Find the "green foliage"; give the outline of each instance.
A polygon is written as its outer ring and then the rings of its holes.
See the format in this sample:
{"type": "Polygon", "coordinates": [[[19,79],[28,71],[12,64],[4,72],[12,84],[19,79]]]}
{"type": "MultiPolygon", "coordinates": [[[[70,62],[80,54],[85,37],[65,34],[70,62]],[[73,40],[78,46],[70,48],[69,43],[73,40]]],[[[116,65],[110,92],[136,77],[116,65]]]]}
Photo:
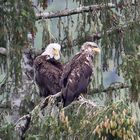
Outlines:
{"type": "Polygon", "coordinates": [[[135,125],[135,120],[131,115],[130,111],[127,106],[122,103],[118,103],[120,104],[113,104],[111,108],[110,107],[108,108],[106,116],[102,119],[102,121],[98,124],[94,130],[94,134],[96,134],[99,138],[106,139],[122,140],[129,139],[137,139],[138,137],[136,133],[137,130],[135,125]]]}
{"type": "Polygon", "coordinates": [[[8,56],[5,64],[7,69],[7,76],[13,79],[14,79],[15,85],[17,85],[21,80],[21,65],[22,51],[25,46],[27,43],[28,42],[27,35],[29,32],[34,36],[36,32],[35,21],[36,19],[33,7],[32,6],[32,2],[28,0],[23,1],[25,2],[19,0],[15,1],[7,0],[9,1],[3,1],[2,0],[0,9],[1,7],[0,18],[1,16],[0,25],[0,29],[2,34],[0,36],[0,43],[1,47],[3,47],[7,49],[7,52],[8,56]]]}
{"type": "Polygon", "coordinates": [[[0,128],[0,138],[3,140],[13,140],[14,138],[14,126],[10,123],[7,123],[3,124],[0,128]]]}
{"type": "Polygon", "coordinates": [[[7,110],[3,111],[1,109],[0,120],[1,120],[0,123],[0,138],[3,140],[13,140],[14,138],[14,126],[11,122],[10,119],[10,115],[9,115],[7,110]]]}
{"type": "MultiPolygon", "coordinates": [[[[137,131],[136,123],[134,118],[132,116],[130,109],[127,104],[126,105],[123,101],[119,101],[119,102],[114,103],[104,108],[100,108],[93,107],[89,104],[77,103],[69,106],[63,109],[60,109],[58,113],[54,115],[53,112],[56,107],[52,106],[50,111],[49,109],[49,115],[47,111],[43,117],[39,116],[36,116],[36,121],[32,122],[32,123],[25,136],[27,140],[38,139],[51,139],[49,140],[56,139],[56,140],[63,139],[80,139],[82,140],[87,139],[92,140],[109,139],[113,140],[138,139],[139,137],[137,131]]],[[[49,108],[48,106],[45,110],[49,108]]]]}
{"type": "Polygon", "coordinates": [[[138,55],[132,56],[133,55],[128,55],[125,57],[121,66],[121,70],[123,71],[123,75],[127,81],[129,81],[131,84],[131,100],[136,101],[138,101],[138,97],[140,93],[139,94],[140,88],[140,77],[139,79],[140,75],[140,62],[139,53],[138,55]]]}
{"type": "Polygon", "coordinates": [[[8,39],[12,40],[11,43],[11,47],[23,47],[23,43],[27,40],[27,33],[30,32],[35,33],[35,25],[34,27],[35,19],[35,15],[34,11],[32,7],[32,2],[27,0],[23,2],[19,1],[20,0],[16,1],[7,0],[9,1],[4,1],[1,6],[1,15],[0,17],[4,20],[1,20],[0,25],[1,25],[1,29],[3,29],[6,31],[2,34],[7,37],[6,38],[8,41],[8,39]]]}
{"type": "MultiPolygon", "coordinates": [[[[56,20],[52,20],[43,20],[41,26],[43,25],[43,36],[42,40],[43,48],[47,44],[56,40],[63,45],[63,53],[65,56],[65,61],[72,56],[78,49],[74,46],[80,46],[85,41],[93,41],[97,39],[92,36],[101,33],[102,40],[101,41],[102,52],[101,65],[103,64],[103,70],[108,70],[110,65],[110,61],[114,60],[114,67],[118,67],[122,61],[121,69],[124,79],[130,83],[131,87],[132,98],[136,101],[138,100],[138,94],[140,90],[140,65],[139,54],[137,54],[137,47],[140,43],[140,30],[139,21],[134,21],[139,19],[139,4],[134,6],[130,5],[128,0],[128,5],[124,5],[125,1],[121,3],[114,1],[120,6],[113,9],[107,8],[93,11],[89,11],[89,13],[82,13],[75,16],[69,16],[65,18],[59,18],[58,23],[53,25],[57,25],[58,33],[55,29],[56,37],[49,26],[49,21],[56,23],[56,20]],[[122,51],[125,55],[125,57],[121,57],[122,51]],[[107,33],[109,29],[110,33],[107,33]],[[115,62],[115,61],[117,61],[117,66],[115,62]]],[[[67,108],[58,110],[52,106],[51,112],[49,111],[40,112],[38,109],[33,116],[30,127],[25,134],[27,140],[46,139],[80,139],[99,140],[108,138],[116,140],[127,139],[138,139],[137,126],[127,105],[122,101],[106,107],[98,109],[86,104],[80,104],[72,105],[67,108]]],[[[30,32],[34,38],[37,30],[35,24],[36,19],[31,0],[19,1],[21,0],[1,0],[0,5],[0,47],[6,48],[8,55],[0,57],[1,74],[6,75],[0,84],[0,94],[4,93],[3,99],[0,101],[4,103],[7,97],[11,97],[11,92],[18,93],[18,89],[26,88],[22,91],[27,95],[21,103],[21,107],[20,114],[30,112],[36,102],[32,100],[32,94],[37,92],[33,89],[28,88],[22,80],[23,77],[22,72],[22,66],[21,62],[23,49],[25,47],[29,47],[27,35],[30,32]]],[[[13,124],[8,122],[2,117],[0,123],[0,139],[15,139],[16,134],[13,128],[13,124]]],[[[112,1],[100,0],[72,0],[77,2],[80,5],[101,4],[110,2],[112,1]]],[[[47,0],[39,0],[37,5],[40,9],[40,5],[44,9],[48,8],[47,0]]],[[[7,102],[9,103],[12,98],[8,98],[7,102]]],[[[2,116],[7,115],[3,113],[2,116]]],[[[29,85],[32,83],[26,83],[29,85]]],[[[127,95],[129,93],[125,91],[127,95]]],[[[103,75],[102,78],[102,82],[103,82],[103,75]]],[[[94,83],[95,85],[96,79],[94,83]]]]}

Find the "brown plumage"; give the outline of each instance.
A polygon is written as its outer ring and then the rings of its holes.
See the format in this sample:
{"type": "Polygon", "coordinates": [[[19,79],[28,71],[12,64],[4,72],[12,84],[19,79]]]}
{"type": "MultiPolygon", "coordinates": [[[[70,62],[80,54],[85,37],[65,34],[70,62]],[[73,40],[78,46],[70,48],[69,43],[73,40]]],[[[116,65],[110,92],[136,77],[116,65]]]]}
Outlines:
{"type": "Polygon", "coordinates": [[[97,44],[93,42],[87,42],[85,43],[84,43],[79,53],[76,55],[74,57],[71,61],[66,64],[62,65],[58,60],[60,57],[56,51],[56,50],[53,49],[59,48],[59,52],[60,50],[60,44],[59,47],[55,44],[51,45],[47,47],[44,53],[37,57],[36,58],[34,62],[35,74],[35,79],[40,91],[40,96],[42,96],[46,97],[50,95],[53,95],[61,91],[62,93],[62,98],[64,105],[64,107],[68,105],[74,100],[78,98],[81,93],[85,93],[87,89],[88,85],[91,80],[91,78],[93,71],[93,63],[94,53],[99,51],[99,48],[97,48],[97,44]]]}
{"type": "Polygon", "coordinates": [[[57,61],[54,59],[48,59],[50,60],[45,59],[49,56],[38,56],[35,60],[34,64],[35,68],[35,79],[40,91],[40,96],[42,96],[47,97],[47,96],[55,94],[61,90],[60,84],[59,83],[62,73],[62,67],[61,63],[57,61]]]}
{"type": "Polygon", "coordinates": [[[40,96],[46,97],[50,95],[53,95],[57,93],[61,90],[60,81],[60,80],[62,73],[63,67],[61,63],[57,60],[60,58],[59,53],[58,51],[56,54],[56,50],[57,48],[59,52],[60,50],[60,45],[55,43],[51,43],[51,45],[48,45],[44,53],[37,57],[36,58],[34,62],[35,74],[35,80],[37,85],[38,85],[40,93],[40,96]]]}
{"type": "Polygon", "coordinates": [[[97,44],[93,42],[87,42],[85,43],[84,43],[80,51],[77,55],[75,55],[73,59],[64,66],[64,68],[61,80],[62,92],[62,97],[64,105],[64,107],[68,105],[74,100],[78,98],[81,93],[85,93],[87,89],[89,83],[90,83],[93,70],[93,61],[94,53],[99,51],[99,48],[97,48],[97,44]]]}

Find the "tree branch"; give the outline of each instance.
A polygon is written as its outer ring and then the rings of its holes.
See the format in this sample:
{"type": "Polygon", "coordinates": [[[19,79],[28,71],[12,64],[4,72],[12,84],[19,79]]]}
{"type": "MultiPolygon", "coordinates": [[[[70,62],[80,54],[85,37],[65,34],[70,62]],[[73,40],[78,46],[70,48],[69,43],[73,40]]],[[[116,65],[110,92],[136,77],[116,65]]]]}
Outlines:
{"type": "Polygon", "coordinates": [[[105,92],[117,90],[126,88],[130,88],[130,85],[129,85],[125,83],[120,83],[119,82],[111,84],[108,88],[102,89],[97,88],[92,90],[91,90],[89,94],[91,95],[102,92],[105,92]]]}
{"type": "MultiPolygon", "coordinates": [[[[23,137],[26,131],[29,127],[31,120],[32,122],[33,116],[35,116],[38,111],[38,113],[43,110],[46,106],[54,104],[54,103],[58,98],[59,97],[61,96],[61,92],[56,93],[58,94],[52,95],[51,95],[47,97],[34,108],[29,114],[25,115],[18,120],[15,124],[15,129],[19,131],[20,137],[23,137]]],[[[127,88],[131,87],[127,84],[121,83],[115,83],[113,84],[109,87],[105,89],[95,89],[90,92],[90,95],[97,93],[110,91],[115,90],[126,88],[127,88]]],[[[79,103],[80,101],[81,105],[87,103],[92,106],[97,107],[96,104],[95,104],[90,100],[82,98],[79,97],[80,100],[79,101],[75,101],[71,104],[76,104],[77,102],[79,103]]],[[[67,107],[64,108],[67,109],[67,107]]]]}
{"type": "Polygon", "coordinates": [[[127,29],[129,27],[130,28],[134,26],[133,24],[136,23],[140,22],[140,20],[136,20],[138,21],[132,21],[124,23],[126,24],[115,26],[117,27],[113,27],[109,29],[105,32],[99,32],[95,33],[92,35],[87,35],[86,39],[91,40],[97,40],[101,39],[104,35],[109,35],[115,31],[120,32],[120,33],[127,29]]]}
{"type": "MultiPolygon", "coordinates": [[[[70,9],[72,10],[66,9],[61,11],[53,12],[44,12],[36,13],[36,16],[37,20],[42,19],[46,19],[55,18],[67,16],[81,13],[86,12],[100,10],[106,8],[121,8],[125,7],[129,5],[130,4],[126,3],[122,2],[124,3],[113,4],[113,3],[104,4],[96,5],[82,6],[74,9],[70,9]]],[[[132,1],[131,5],[133,6],[137,5],[137,3],[133,3],[132,1]]],[[[35,7],[36,9],[36,6],[32,6],[35,7]]]]}
{"type": "Polygon", "coordinates": [[[50,12],[36,13],[36,16],[37,20],[44,18],[45,19],[55,18],[67,16],[76,14],[84,12],[94,11],[95,10],[99,10],[105,8],[115,8],[116,6],[115,4],[109,3],[107,5],[103,4],[104,5],[96,5],[82,6],[74,9],[68,10],[70,9],[65,9],[65,10],[54,12],[50,12]]]}

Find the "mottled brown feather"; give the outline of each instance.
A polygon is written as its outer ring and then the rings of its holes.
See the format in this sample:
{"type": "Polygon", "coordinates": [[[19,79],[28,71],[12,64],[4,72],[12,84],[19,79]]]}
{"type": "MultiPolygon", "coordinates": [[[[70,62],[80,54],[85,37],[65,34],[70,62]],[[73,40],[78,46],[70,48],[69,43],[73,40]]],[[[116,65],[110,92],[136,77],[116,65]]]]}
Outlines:
{"type": "Polygon", "coordinates": [[[79,54],[75,55],[75,57],[68,63],[64,66],[64,68],[61,81],[62,87],[62,96],[64,104],[64,106],[66,106],[70,104],[74,99],[78,98],[78,97],[81,93],[85,93],[87,89],[87,87],[90,81],[91,81],[91,77],[93,69],[92,69],[93,67],[92,62],[93,56],[91,55],[87,52],[80,52],[79,54]]]}

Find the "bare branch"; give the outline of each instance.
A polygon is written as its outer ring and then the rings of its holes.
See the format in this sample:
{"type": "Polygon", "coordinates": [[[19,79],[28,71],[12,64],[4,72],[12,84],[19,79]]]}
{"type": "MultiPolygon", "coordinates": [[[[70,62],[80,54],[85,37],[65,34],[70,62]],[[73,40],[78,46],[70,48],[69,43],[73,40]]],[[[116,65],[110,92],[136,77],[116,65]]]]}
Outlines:
{"type": "Polygon", "coordinates": [[[41,104],[40,109],[41,107],[41,110],[47,106],[50,100],[54,100],[54,101],[58,99],[62,94],[61,90],[60,92],[56,93],[58,94],[52,95],[51,95],[45,98],[45,99],[41,104]]]}
{"type": "Polygon", "coordinates": [[[131,88],[129,87],[131,86],[125,83],[121,83],[117,82],[119,83],[115,83],[108,87],[109,88],[101,89],[97,88],[92,90],[90,93],[90,95],[102,92],[106,92],[116,90],[127,88],[131,88]]]}
{"type": "MultiPolygon", "coordinates": [[[[108,4],[95,5],[83,6],[73,9],[69,10],[70,9],[61,10],[63,11],[49,12],[36,13],[36,16],[37,20],[42,19],[46,19],[55,18],[67,16],[81,13],[86,12],[95,11],[100,10],[106,8],[115,8],[120,7],[119,3],[118,5],[112,3],[108,3],[108,4]]],[[[124,7],[128,6],[128,4],[122,4],[124,5],[120,5],[124,7]]],[[[135,3],[131,3],[131,5],[135,5],[135,3]]]]}
{"type": "Polygon", "coordinates": [[[82,6],[74,9],[68,10],[70,9],[66,9],[61,11],[54,12],[50,12],[36,13],[37,20],[44,18],[45,19],[55,18],[67,16],[76,14],[84,12],[94,11],[95,10],[99,10],[105,8],[115,8],[116,6],[115,4],[109,3],[107,5],[103,4],[104,5],[96,5],[82,6]]]}

